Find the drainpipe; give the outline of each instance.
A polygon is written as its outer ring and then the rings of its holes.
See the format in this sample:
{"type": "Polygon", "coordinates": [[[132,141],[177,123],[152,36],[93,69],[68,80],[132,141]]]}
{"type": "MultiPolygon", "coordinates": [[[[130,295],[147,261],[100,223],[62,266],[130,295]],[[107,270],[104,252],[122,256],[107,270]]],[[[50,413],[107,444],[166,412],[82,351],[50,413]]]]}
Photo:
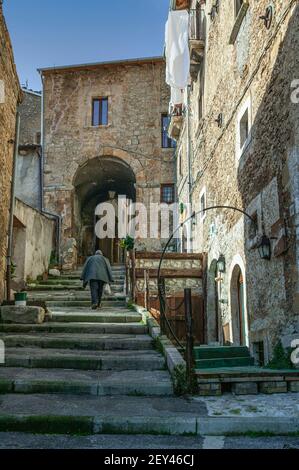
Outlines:
{"type": "Polygon", "coordinates": [[[61,255],[61,243],[62,221],[62,217],[56,213],[45,210],[44,205],[44,149],[45,145],[44,140],[44,130],[45,126],[44,117],[44,82],[42,72],[40,72],[41,79],[42,83],[42,89],[41,112],[41,143],[40,166],[40,201],[41,213],[50,217],[51,218],[55,219],[56,223],[56,255],[60,266],[62,264],[61,255]]]}
{"type": "MultiPolygon", "coordinates": [[[[192,147],[191,143],[191,139],[190,112],[190,84],[187,87],[187,114],[186,118],[187,134],[187,149],[188,171],[188,205],[189,209],[188,212],[188,217],[191,217],[192,213],[192,198],[191,194],[192,190],[192,175],[191,152],[192,147]]],[[[189,236],[187,242],[187,250],[190,254],[193,250],[193,244],[191,240],[192,235],[192,231],[193,221],[191,218],[188,224],[188,234],[189,236]]]]}
{"type": "Polygon", "coordinates": [[[6,283],[6,297],[8,302],[12,301],[11,300],[11,271],[12,261],[13,239],[13,223],[14,219],[15,199],[15,187],[16,173],[18,150],[19,145],[20,123],[20,115],[17,111],[16,118],[16,123],[14,144],[13,165],[12,179],[11,188],[11,193],[10,210],[9,219],[8,242],[7,256],[6,283]]]}

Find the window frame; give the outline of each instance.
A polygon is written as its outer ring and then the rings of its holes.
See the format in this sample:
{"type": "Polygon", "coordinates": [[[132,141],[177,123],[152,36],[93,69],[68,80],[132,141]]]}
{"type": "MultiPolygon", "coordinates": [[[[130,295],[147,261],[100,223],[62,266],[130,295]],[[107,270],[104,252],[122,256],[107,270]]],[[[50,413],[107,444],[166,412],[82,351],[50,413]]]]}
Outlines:
{"type": "Polygon", "coordinates": [[[170,205],[175,203],[175,184],[173,183],[162,183],[160,187],[160,203],[170,205]],[[172,199],[173,200],[169,201],[164,200],[164,192],[163,194],[164,189],[168,189],[166,188],[171,188],[172,192],[172,199]]]}
{"type": "Polygon", "coordinates": [[[251,142],[252,134],[252,102],[250,94],[243,103],[243,104],[239,110],[237,115],[236,126],[236,157],[237,161],[239,161],[251,142]],[[247,111],[248,113],[248,135],[241,148],[241,136],[240,127],[242,119],[247,111]]]}
{"type": "Polygon", "coordinates": [[[176,142],[168,136],[167,130],[165,130],[164,125],[164,119],[167,118],[168,120],[168,126],[171,118],[168,113],[162,113],[161,116],[161,148],[164,149],[175,149],[176,147],[176,142]],[[164,138],[167,138],[167,146],[164,145],[164,138]]]}
{"type": "Polygon", "coordinates": [[[109,97],[107,96],[103,96],[99,97],[93,97],[92,100],[92,110],[91,123],[92,127],[107,127],[109,124],[109,97]],[[100,103],[99,114],[100,122],[96,124],[94,119],[95,115],[95,105],[96,101],[100,103]],[[107,103],[107,122],[103,124],[103,102],[106,101],[107,103]]]}
{"type": "MultiPolygon", "coordinates": [[[[207,191],[205,186],[201,191],[199,197],[199,201],[200,211],[207,208],[207,191]],[[204,196],[204,206],[202,209],[202,199],[204,196]]],[[[203,222],[205,219],[207,215],[207,214],[206,210],[205,212],[200,212],[200,222],[203,222]]]]}

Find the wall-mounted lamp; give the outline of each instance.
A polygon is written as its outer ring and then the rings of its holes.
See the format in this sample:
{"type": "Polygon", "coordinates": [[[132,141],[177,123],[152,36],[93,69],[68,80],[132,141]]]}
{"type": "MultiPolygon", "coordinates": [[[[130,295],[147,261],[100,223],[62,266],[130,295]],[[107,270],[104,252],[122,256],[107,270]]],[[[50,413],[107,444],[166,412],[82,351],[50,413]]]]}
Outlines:
{"type": "Polygon", "coordinates": [[[220,256],[217,262],[217,268],[218,272],[223,274],[224,273],[226,272],[226,261],[224,255],[220,255],[220,256]]]}
{"type": "Polygon", "coordinates": [[[270,261],[272,253],[271,252],[271,242],[269,238],[265,235],[263,235],[259,241],[257,246],[259,253],[261,259],[270,261]]]}
{"type": "Polygon", "coordinates": [[[272,24],[273,16],[273,8],[272,6],[268,6],[266,10],[265,15],[260,16],[259,18],[264,21],[264,23],[265,27],[269,30],[272,24]]]}

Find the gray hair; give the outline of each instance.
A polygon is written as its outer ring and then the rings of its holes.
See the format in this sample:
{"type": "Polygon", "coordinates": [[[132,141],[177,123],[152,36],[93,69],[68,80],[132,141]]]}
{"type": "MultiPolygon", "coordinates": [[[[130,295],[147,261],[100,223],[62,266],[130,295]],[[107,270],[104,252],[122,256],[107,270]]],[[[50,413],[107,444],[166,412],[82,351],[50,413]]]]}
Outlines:
{"type": "Polygon", "coordinates": [[[98,255],[104,256],[103,255],[103,254],[101,250],[97,250],[95,254],[98,255]]]}

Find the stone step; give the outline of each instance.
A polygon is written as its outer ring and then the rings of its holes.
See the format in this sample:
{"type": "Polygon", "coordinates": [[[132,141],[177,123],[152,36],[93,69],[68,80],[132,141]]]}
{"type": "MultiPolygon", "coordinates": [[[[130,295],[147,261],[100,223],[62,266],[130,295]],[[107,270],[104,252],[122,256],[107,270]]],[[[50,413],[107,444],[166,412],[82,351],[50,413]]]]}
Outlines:
{"type": "Polygon", "coordinates": [[[136,397],[120,396],[116,397],[68,396],[51,394],[47,395],[34,395],[9,394],[1,396],[0,415],[0,431],[17,432],[17,431],[50,434],[126,434],[184,435],[197,433],[199,418],[207,413],[205,406],[202,402],[191,402],[187,399],[172,397],[136,397]]]}
{"type": "MultiPolygon", "coordinates": [[[[78,275],[62,275],[58,277],[53,276],[49,276],[48,280],[56,282],[59,281],[77,282],[81,282],[82,284],[82,280],[79,278],[82,276],[78,275]]],[[[125,282],[125,281],[126,276],[120,273],[114,273],[113,276],[115,282],[125,282]]],[[[46,281],[42,281],[40,282],[44,282],[46,281]]]]}
{"type": "Polygon", "coordinates": [[[87,370],[93,371],[104,370],[117,370],[121,371],[128,370],[141,370],[146,371],[165,370],[165,360],[160,354],[152,350],[139,351],[137,356],[134,351],[118,351],[117,353],[104,351],[99,352],[89,351],[76,351],[64,350],[28,348],[7,348],[5,358],[5,367],[31,368],[64,369],[87,370]]]}
{"type": "MultiPolygon", "coordinates": [[[[44,283],[29,284],[28,286],[28,290],[31,291],[46,291],[44,292],[51,291],[59,291],[63,290],[64,292],[67,288],[67,290],[76,291],[85,291],[86,289],[80,283],[74,284],[74,283],[67,285],[59,283],[54,284],[50,283],[42,282],[44,283]]],[[[119,283],[116,285],[111,285],[111,289],[117,290],[118,289],[123,290],[124,283],[119,283]]],[[[88,287],[88,291],[89,293],[89,289],[88,287]]]]}
{"type": "Polygon", "coordinates": [[[52,312],[52,321],[55,322],[68,323],[66,322],[77,323],[137,323],[142,321],[142,317],[139,313],[129,312],[126,314],[115,314],[99,313],[95,314],[89,313],[90,314],[84,313],[80,314],[70,313],[61,313],[57,312],[52,312]]]}
{"type": "MultiPolygon", "coordinates": [[[[71,286],[76,286],[74,287],[82,286],[82,281],[76,280],[67,280],[61,279],[57,278],[59,279],[49,279],[46,281],[42,281],[33,283],[33,285],[57,286],[65,286],[65,288],[71,288],[71,286]]],[[[124,284],[124,280],[118,280],[110,285],[111,288],[122,287],[124,284]]]]}
{"type": "Polygon", "coordinates": [[[195,366],[196,370],[207,369],[213,369],[225,367],[239,367],[254,366],[254,359],[250,357],[236,357],[232,358],[225,358],[205,359],[195,360],[195,366]]]}
{"type": "MultiPolygon", "coordinates": [[[[65,300],[87,301],[91,302],[91,296],[89,291],[85,291],[79,292],[72,290],[65,290],[65,287],[62,291],[58,290],[37,292],[29,292],[28,298],[31,300],[34,299],[42,299],[52,301],[56,300],[67,301],[65,300]]],[[[121,301],[125,301],[126,297],[124,293],[120,292],[121,293],[104,294],[102,298],[103,299],[103,303],[121,301]]]]}
{"type": "Polygon", "coordinates": [[[173,395],[173,387],[170,375],[167,371],[138,371],[134,370],[116,371],[93,371],[54,369],[36,369],[20,368],[0,367],[0,393],[23,393],[21,394],[50,393],[101,396],[125,395],[132,396],[169,396],[173,395]]]}
{"type": "MultiPolygon", "coordinates": [[[[34,292],[35,291],[46,291],[50,292],[55,291],[65,291],[66,287],[66,286],[62,285],[58,285],[38,284],[34,285],[30,284],[32,285],[28,285],[28,291],[34,292]]],[[[80,286],[73,285],[68,287],[71,291],[83,291],[85,290],[82,285],[80,286]]]]}
{"type": "MultiPolygon", "coordinates": [[[[88,311],[90,308],[91,304],[90,300],[63,300],[59,301],[49,300],[51,301],[46,301],[48,307],[51,309],[51,307],[85,307],[88,311]]],[[[124,307],[126,302],[117,300],[105,301],[105,299],[102,303],[103,308],[110,307],[116,308],[119,307],[124,307]]],[[[42,300],[40,299],[34,298],[36,299],[34,300],[42,300]]]]}
{"type": "Polygon", "coordinates": [[[95,323],[95,321],[83,323],[78,322],[74,323],[70,321],[63,323],[50,321],[52,322],[36,325],[8,324],[0,324],[0,333],[66,333],[79,334],[81,333],[88,334],[143,334],[144,335],[148,333],[148,327],[139,323],[103,323],[95,323]]]}
{"type": "Polygon", "coordinates": [[[57,349],[65,349],[88,350],[96,351],[107,350],[111,351],[114,350],[116,355],[118,350],[136,350],[134,351],[147,350],[153,348],[153,340],[149,335],[133,334],[82,334],[55,333],[23,334],[6,334],[0,333],[0,339],[4,341],[6,347],[33,347],[57,349]]]}
{"type": "MultiPolygon", "coordinates": [[[[67,297],[66,295],[60,296],[59,294],[53,293],[50,295],[44,295],[41,293],[30,294],[29,292],[28,299],[31,302],[46,302],[48,306],[63,307],[86,307],[87,311],[91,309],[91,297],[83,293],[81,294],[74,295],[71,293],[67,297]],[[78,303],[78,301],[82,305],[73,305],[73,303],[78,303]]],[[[122,298],[117,294],[114,299],[112,296],[107,297],[103,297],[102,302],[102,307],[105,311],[108,308],[126,308],[126,299],[122,298]]]]}
{"type": "Polygon", "coordinates": [[[217,358],[217,359],[233,357],[250,357],[250,350],[246,347],[235,347],[231,346],[227,347],[219,347],[202,346],[194,348],[194,355],[195,359],[213,359],[217,358]]]}

